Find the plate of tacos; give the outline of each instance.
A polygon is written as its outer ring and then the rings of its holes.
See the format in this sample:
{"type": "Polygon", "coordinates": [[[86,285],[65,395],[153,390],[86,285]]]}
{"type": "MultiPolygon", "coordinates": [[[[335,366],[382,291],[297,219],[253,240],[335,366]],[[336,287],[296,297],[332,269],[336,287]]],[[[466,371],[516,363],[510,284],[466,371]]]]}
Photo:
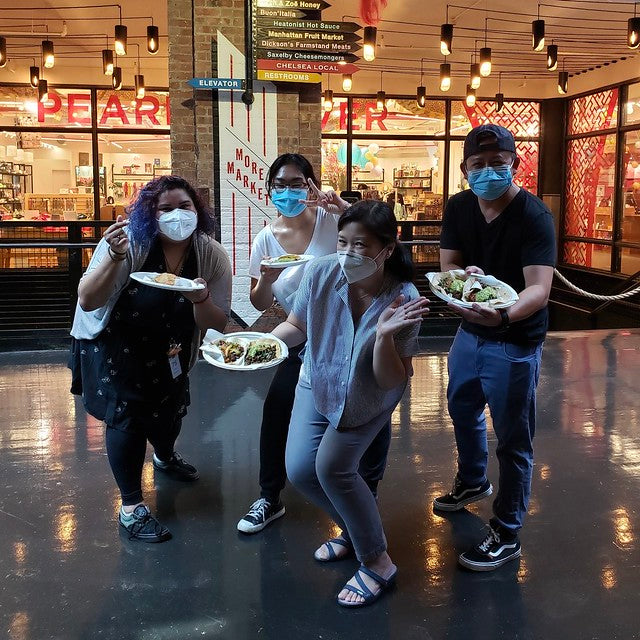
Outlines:
{"type": "Polygon", "coordinates": [[[262,369],[277,366],[288,356],[288,348],[283,341],[271,334],[254,332],[239,332],[223,334],[209,330],[200,348],[204,358],[209,363],[223,369],[242,371],[262,369]]]}
{"type": "Polygon", "coordinates": [[[177,276],[172,273],[142,272],[134,272],[130,274],[131,278],[141,283],[149,286],[173,291],[186,292],[200,290],[205,288],[205,284],[198,283],[193,280],[177,276]]]}
{"type": "Polygon", "coordinates": [[[286,268],[292,266],[296,266],[313,260],[314,256],[306,254],[285,254],[274,258],[267,258],[261,261],[262,265],[274,268],[286,268]]]}
{"type": "Polygon", "coordinates": [[[426,274],[431,289],[434,294],[443,300],[460,306],[470,308],[475,303],[497,309],[507,308],[516,303],[519,298],[517,292],[508,284],[490,275],[466,274],[464,270],[452,270],[445,272],[430,272],[426,274]]]}

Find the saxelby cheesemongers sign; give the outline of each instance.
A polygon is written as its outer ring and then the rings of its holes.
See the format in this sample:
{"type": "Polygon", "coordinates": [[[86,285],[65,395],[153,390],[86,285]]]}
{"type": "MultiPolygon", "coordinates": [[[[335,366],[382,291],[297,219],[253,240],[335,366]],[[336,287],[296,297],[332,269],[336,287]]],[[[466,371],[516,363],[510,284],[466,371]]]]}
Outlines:
{"type": "Polygon", "coordinates": [[[359,69],[352,65],[347,69],[340,69],[339,65],[355,62],[358,58],[354,53],[359,51],[361,38],[357,31],[361,28],[357,23],[325,21],[317,18],[317,12],[329,6],[324,0],[253,0],[254,6],[253,31],[254,53],[254,78],[295,82],[317,83],[321,81],[321,73],[354,73],[359,69]],[[309,12],[314,12],[314,17],[309,17],[309,12]],[[288,63],[273,63],[277,60],[288,63]]]}

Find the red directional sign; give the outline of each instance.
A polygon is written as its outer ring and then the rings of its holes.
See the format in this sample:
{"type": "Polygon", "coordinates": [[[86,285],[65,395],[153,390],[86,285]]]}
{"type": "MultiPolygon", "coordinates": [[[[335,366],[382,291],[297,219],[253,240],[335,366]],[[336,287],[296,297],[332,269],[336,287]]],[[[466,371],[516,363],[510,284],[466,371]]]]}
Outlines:
{"type": "Polygon", "coordinates": [[[330,62],[312,62],[298,61],[276,60],[257,60],[257,66],[258,70],[270,70],[300,72],[327,73],[338,74],[352,74],[360,70],[356,65],[350,64],[342,64],[330,62]]]}

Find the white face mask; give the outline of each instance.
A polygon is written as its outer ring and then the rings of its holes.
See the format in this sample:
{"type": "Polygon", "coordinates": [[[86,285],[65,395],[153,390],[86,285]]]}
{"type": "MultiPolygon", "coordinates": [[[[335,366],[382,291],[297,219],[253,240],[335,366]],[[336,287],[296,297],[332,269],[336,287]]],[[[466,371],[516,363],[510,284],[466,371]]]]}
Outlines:
{"type": "Polygon", "coordinates": [[[174,241],[182,241],[190,237],[197,228],[197,216],[194,211],[177,208],[171,211],[162,213],[157,219],[159,232],[174,241]]]}
{"type": "MultiPolygon", "coordinates": [[[[361,255],[357,253],[349,251],[337,251],[339,263],[346,278],[349,284],[362,280],[372,275],[382,267],[384,262],[380,265],[377,264],[376,259],[361,255]]],[[[378,258],[385,248],[377,254],[375,258],[378,258]]]]}

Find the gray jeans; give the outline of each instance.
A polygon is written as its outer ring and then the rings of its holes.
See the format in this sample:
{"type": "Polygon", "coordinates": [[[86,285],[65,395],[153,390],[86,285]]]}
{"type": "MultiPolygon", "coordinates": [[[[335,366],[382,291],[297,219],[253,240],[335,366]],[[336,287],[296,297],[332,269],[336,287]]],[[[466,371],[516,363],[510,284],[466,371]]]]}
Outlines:
{"type": "Polygon", "coordinates": [[[311,389],[306,383],[299,382],[297,386],[286,448],[286,468],[290,482],[310,500],[329,514],[335,522],[348,536],[352,542],[358,559],[362,562],[372,561],[386,551],[387,545],[376,500],[368,486],[358,473],[358,466],[363,455],[371,443],[390,418],[391,411],[386,412],[367,423],[353,428],[337,430],[329,426],[328,420],[316,410],[311,389]]]}

